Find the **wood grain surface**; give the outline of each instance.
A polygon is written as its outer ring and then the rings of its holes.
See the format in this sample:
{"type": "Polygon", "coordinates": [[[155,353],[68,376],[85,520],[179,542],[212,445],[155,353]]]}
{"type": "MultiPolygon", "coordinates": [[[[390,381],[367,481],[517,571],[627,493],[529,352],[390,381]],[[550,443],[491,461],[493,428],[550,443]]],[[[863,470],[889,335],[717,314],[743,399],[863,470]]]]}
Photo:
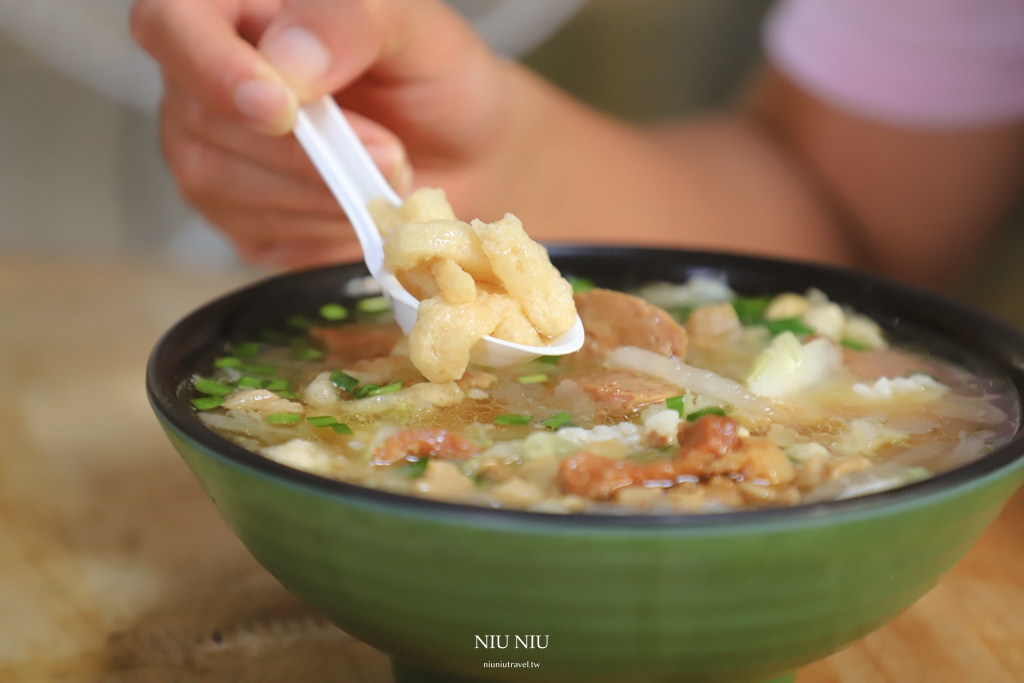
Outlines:
{"type": "MultiPolygon", "coordinates": [[[[0,261],[0,623],[0,681],[31,681],[169,683],[178,681],[259,683],[275,681],[382,683],[391,681],[388,658],[331,626],[281,588],[244,550],[163,436],[145,400],[143,377],[147,354],[160,333],[188,310],[254,276],[245,272],[212,275],[168,270],[154,264],[10,258],[0,261]]],[[[895,621],[847,649],[799,672],[798,683],[1012,683],[1024,681],[1024,494],[1019,493],[979,543],[935,589],[895,621]]]]}

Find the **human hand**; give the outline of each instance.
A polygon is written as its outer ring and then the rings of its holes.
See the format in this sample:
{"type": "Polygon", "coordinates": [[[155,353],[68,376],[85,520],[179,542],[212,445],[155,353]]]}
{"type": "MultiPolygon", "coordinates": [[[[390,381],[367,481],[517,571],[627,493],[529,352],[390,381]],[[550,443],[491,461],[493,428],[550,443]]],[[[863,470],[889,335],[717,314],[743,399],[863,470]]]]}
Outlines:
{"type": "Polygon", "coordinates": [[[298,267],[358,258],[359,248],[343,214],[289,130],[299,104],[332,92],[350,114],[350,121],[384,174],[401,193],[411,190],[413,168],[418,183],[444,187],[458,209],[478,192],[478,178],[501,148],[511,109],[505,67],[459,17],[435,0],[386,0],[374,3],[351,0],[139,0],[133,9],[132,28],[137,39],[159,62],[167,86],[161,112],[161,138],[165,154],[185,198],[233,239],[244,259],[277,266],[298,267]]]}

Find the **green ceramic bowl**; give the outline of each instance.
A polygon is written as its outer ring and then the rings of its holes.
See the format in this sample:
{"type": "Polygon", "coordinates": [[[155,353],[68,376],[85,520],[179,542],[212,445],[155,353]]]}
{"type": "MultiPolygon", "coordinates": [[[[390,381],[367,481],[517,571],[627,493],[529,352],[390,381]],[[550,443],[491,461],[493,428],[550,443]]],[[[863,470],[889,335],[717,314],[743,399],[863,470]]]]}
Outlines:
{"type": "MultiPolygon", "coordinates": [[[[473,508],[373,491],[296,471],[250,453],[204,428],[183,399],[189,376],[226,341],[243,338],[267,324],[340,298],[345,281],[366,273],[358,264],[277,277],[219,299],[182,320],[158,343],[149,363],[147,385],[151,402],[168,435],[234,531],[261,564],[291,590],[348,633],[392,655],[398,681],[461,681],[630,682],[787,680],[798,667],[836,651],[887,622],[925,593],[964,555],[1024,479],[1024,440],[1018,433],[1006,445],[970,465],[903,488],[856,499],[784,509],[699,516],[567,516],[473,508]]],[[[753,294],[817,287],[879,320],[889,332],[1010,382],[1017,397],[1024,389],[1024,338],[985,316],[922,291],[858,273],[808,265],[733,256],[653,250],[565,247],[551,252],[562,272],[586,276],[605,286],[627,287],[655,279],[682,281],[695,272],[721,272],[739,292],[753,294]]]]}

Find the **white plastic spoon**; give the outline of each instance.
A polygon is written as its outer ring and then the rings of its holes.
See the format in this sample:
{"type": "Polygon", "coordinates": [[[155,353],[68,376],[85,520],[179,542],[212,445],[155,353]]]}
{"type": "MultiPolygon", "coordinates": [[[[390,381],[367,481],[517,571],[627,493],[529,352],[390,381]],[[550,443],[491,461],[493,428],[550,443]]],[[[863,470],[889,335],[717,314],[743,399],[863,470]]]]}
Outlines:
{"type": "MultiPolygon", "coordinates": [[[[368,270],[381,286],[392,307],[395,320],[407,335],[417,319],[418,301],[405,289],[393,274],[385,269],[382,239],[366,207],[371,199],[382,197],[396,206],[403,202],[383,177],[331,96],[303,106],[298,113],[293,132],[332,193],[347,215],[360,242],[368,270]]],[[[580,350],[584,340],[584,330],[578,315],[573,327],[547,346],[525,346],[487,336],[475,345],[470,353],[473,363],[494,367],[513,365],[526,362],[542,355],[563,355],[580,350]]]]}

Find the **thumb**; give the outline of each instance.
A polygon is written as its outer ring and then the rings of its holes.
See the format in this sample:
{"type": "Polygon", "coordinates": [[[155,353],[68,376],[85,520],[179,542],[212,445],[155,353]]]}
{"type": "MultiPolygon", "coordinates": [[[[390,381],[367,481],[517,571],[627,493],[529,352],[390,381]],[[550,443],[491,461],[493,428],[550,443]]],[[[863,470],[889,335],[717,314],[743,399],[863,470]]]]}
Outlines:
{"type": "Polygon", "coordinates": [[[282,8],[265,31],[258,46],[261,54],[296,94],[300,102],[307,102],[344,88],[370,70],[391,81],[412,80],[429,77],[461,56],[459,48],[479,41],[472,29],[439,0],[295,0],[282,8]]]}

